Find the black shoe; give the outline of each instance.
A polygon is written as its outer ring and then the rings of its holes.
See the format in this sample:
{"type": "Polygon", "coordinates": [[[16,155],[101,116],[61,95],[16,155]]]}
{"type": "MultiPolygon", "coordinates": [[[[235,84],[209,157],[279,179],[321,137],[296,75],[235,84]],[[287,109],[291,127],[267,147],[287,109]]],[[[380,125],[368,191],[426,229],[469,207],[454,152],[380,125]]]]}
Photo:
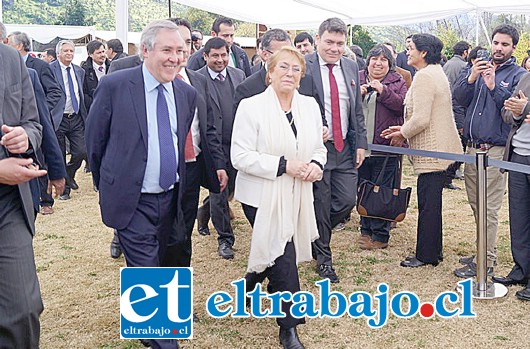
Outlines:
{"type": "Polygon", "coordinates": [[[523,289],[516,292],[515,295],[518,299],[528,301],[530,301],[530,286],[527,286],[527,287],[523,289]]]}
{"type": "Polygon", "coordinates": [[[462,257],[459,259],[459,263],[466,265],[473,263],[475,257],[473,254],[472,256],[466,257],[462,257]]]}
{"type": "Polygon", "coordinates": [[[67,200],[69,200],[70,199],[70,195],[68,194],[64,194],[60,196],[59,195],[59,200],[64,200],[62,201],[67,200]]]}
{"type": "Polygon", "coordinates": [[[284,349],[304,349],[304,347],[300,341],[297,334],[296,327],[294,327],[287,329],[280,327],[279,336],[280,342],[282,345],[284,349]]]}
{"type": "Polygon", "coordinates": [[[95,193],[96,191],[96,193],[100,191],[99,190],[96,185],[93,185],[93,189],[95,193]]]}
{"type": "Polygon", "coordinates": [[[218,255],[225,259],[232,259],[234,258],[234,254],[232,248],[229,244],[225,242],[226,243],[221,243],[218,248],[218,255]]]}
{"type": "Polygon", "coordinates": [[[119,238],[116,231],[114,231],[114,236],[111,242],[110,247],[110,253],[111,257],[115,259],[119,258],[122,253],[119,243],[119,238]]]}
{"type": "Polygon", "coordinates": [[[414,256],[408,256],[410,257],[406,257],[402,262],[401,260],[400,266],[404,267],[408,267],[415,268],[424,266],[429,265],[436,266],[440,263],[439,262],[431,263],[425,263],[419,260],[414,256]]]}
{"type": "Polygon", "coordinates": [[[198,227],[198,231],[200,235],[205,236],[210,235],[210,232],[209,227],[205,226],[207,227],[198,227]]]}
{"type": "Polygon", "coordinates": [[[524,286],[527,285],[527,281],[525,280],[515,280],[508,276],[507,277],[497,276],[492,276],[492,281],[495,283],[499,283],[505,285],[505,286],[520,285],[524,286]]]}
{"type": "Polygon", "coordinates": [[[450,184],[446,184],[445,183],[444,188],[452,190],[462,190],[460,189],[462,188],[458,187],[452,183],[448,183],[450,184]]]}
{"type": "Polygon", "coordinates": [[[150,340],[144,339],[139,339],[139,340],[143,346],[147,348],[151,347],[151,345],[149,341],[150,340]]]}
{"type": "Polygon", "coordinates": [[[200,322],[199,318],[196,313],[193,313],[193,322],[196,323],[200,322]]]}
{"type": "Polygon", "coordinates": [[[74,180],[76,179],[71,179],[70,184],[71,185],[69,185],[72,190],[78,190],[79,188],[79,187],[76,181],[74,180]]]}
{"type": "Polygon", "coordinates": [[[331,283],[339,283],[339,279],[334,269],[331,265],[321,264],[322,265],[318,266],[317,271],[320,277],[324,279],[329,279],[331,283]]]}
{"type": "MultiPolygon", "coordinates": [[[[461,268],[454,270],[454,274],[458,277],[466,279],[469,278],[478,276],[477,275],[477,270],[476,272],[477,264],[473,262],[461,268]]],[[[492,277],[494,274],[493,267],[487,267],[487,276],[488,276],[492,277]]]]}

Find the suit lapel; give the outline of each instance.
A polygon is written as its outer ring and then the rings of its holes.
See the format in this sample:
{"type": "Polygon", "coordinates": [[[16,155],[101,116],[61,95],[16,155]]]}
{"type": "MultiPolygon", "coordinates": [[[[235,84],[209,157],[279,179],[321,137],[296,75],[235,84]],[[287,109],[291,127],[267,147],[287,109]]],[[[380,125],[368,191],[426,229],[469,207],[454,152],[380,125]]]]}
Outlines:
{"type": "Polygon", "coordinates": [[[356,80],[354,75],[354,71],[353,67],[349,67],[347,63],[345,58],[341,58],[341,62],[340,60],[341,67],[347,88],[350,100],[354,103],[355,99],[356,87],[356,80]],[[353,86],[352,84],[353,81],[353,86]]]}
{"type": "Polygon", "coordinates": [[[66,93],[66,91],[63,78],[61,69],[60,65],[58,61],[55,61],[54,65],[53,63],[52,66],[53,72],[56,79],[64,94],[66,93]]]}
{"type": "Polygon", "coordinates": [[[315,53],[308,58],[308,62],[307,66],[310,72],[311,77],[312,76],[320,98],[320,102],[323,106],[325,105],[324,100],[324,92],[320,67],[317,54],[315,53]]]}
{"type": "Polygon", "coordinates": [[[147,143],[147,125],[146,104],[144,87],[143,80],[142,70],[141,65],[136,71],[129,81],[129,89],[131,100],[134,106],[135,114],[139,124],[141,133],[146,151],[148,146],[147,143]]]}
{"type": "MultiPolygon", "coordinates": [[[[8,65],[4,64],[0,64],[0,125],[4,124],[3,116],[4,112],[3,107],[4,106],[5,88],[6,83],[5,76],[5,71],[8,65]]],[[[1,62],[5,62],[3,55],[0,55],[0,60],[1,62]]],[[[0,159],[3,158],[4,154],[0,154],[0,159]]]]}
{"type": "Polygon", "coordinates": [[[216,91],[213,85],[213,83],[208,71],[206,67],[203,72],[203,74],[206,78],[206,81],[208,85],[209,89],[209,96],[214,103],[220,113],[221,107],[220,109],[220,105],[216,91]]]}
{"type": "MultiPolygon", "coordinates": [[[[178,144],[179,170],[184,169],[183,164],[185,164],[184,153],[186,137],[190,126],[191,126],[191,120],[187,120],[184,116],[189,108],[185,94],[176,87],[177,83],[175,79],[172,84],[175,102],[176,109],[177,123],[177,132],[178,144]]],[[[183,173],[179,171],[179,176],[183,173]]]]}

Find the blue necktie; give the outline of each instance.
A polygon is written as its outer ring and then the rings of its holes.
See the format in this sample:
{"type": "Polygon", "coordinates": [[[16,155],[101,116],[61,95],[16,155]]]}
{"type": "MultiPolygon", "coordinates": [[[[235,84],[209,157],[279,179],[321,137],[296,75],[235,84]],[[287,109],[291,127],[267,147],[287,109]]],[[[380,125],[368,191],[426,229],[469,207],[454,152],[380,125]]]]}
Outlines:
{"type": "Polygon", "coordinates": [[[74,86],[72,78],[70,74],[70,71],[71,67],[67,67],[66,69],[67,73],[69,89],[72,105],[75,113],[78,113],[79,109],[79,105],[75,94],[74,86]]]}
{"type": "Polygon", "coordinates": [[[160,157],[160,174],[159,181],[160,187],[166,191],[176,182],[176,174],[177,170],[176,155],[172,134],[168,108],[166,99],[164,95],[164,87],[161,83],[157,88],[158,89],[157,104],[157,119],[160,157]]]}

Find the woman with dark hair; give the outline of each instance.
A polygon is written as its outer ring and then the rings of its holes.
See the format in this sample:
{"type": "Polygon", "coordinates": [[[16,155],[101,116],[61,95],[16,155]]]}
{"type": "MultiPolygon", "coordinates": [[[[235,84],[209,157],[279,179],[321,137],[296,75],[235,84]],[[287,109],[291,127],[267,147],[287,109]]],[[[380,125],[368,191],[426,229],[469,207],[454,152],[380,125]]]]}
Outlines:
{"type": "MultiPolygon", "coordinates": [[[[441,40],[431,34],[414,34],[409,49],[407,63],[415,68],[417,72],[405,99],[405,121],[403,125],[392,126],[382,132],[382,136],[389,140],[392,145],[400,145],[407,139],[412,149],[446,152],[461,154],[462,150],[457,130],[452,113],[451,93],[448,80],[439,63],[443,46],[441,40]]],[[[417,184],[418,216],[416,253],[401,262],[402,267],[419,267],[430,264],[436,266],[442,259],[442,192],[446,170],[452,161],[432,158],[413,156],[412,160],[414,171],[418,176],[417,184]]]]}
{"type": "Polygon", "coordinates": [[[530,56],[526,56],[523,60],[521,64],[521,68],[522,66],[525,70],[530,71],[530,56]]]}
{"type": "MultiPolygon", "coordinates": [[[[381,137],[381,133],[391,125],[403,125],[403,104],[407,89],[406,84],[401,75],[395,72],[395,60],[392,53],[385,45],[379,44],[370,50],[367,57],[367,67],[360,72],[361,91],[363,98],[363,108],[369,144],[375,144],[390,145],[390,140],[381,137]]],[[[375,181],[383,168],[383,163],[388,155],[388,159],[383,174],[383,180],[382,185],[390,187],[395,184],[399,160],[397,156],[385,153],[367,152],[367,156],[359,170],[359,178],[368,180],[375,181]]],[[[375,218],[361,217],[361,236],[359,240],[360,249],[382,249],[388,246],[390,227],[390,222],[375,218]]]]}

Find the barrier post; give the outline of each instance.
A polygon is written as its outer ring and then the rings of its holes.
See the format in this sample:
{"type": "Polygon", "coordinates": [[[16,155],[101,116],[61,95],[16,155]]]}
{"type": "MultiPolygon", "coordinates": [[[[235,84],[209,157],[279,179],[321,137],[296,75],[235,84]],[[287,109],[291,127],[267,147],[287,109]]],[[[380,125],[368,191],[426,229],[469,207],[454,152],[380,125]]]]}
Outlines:
{"type": "Polygon", "coordinates": [[[479,299],[492,299],[502,297],[506,295],[508,291],[504,285],[496,283],[488,282],[487,277],[487,177],[488,157],[486,151],[478,151],[476,155],[477,181],[477,209],[478,213],[477,226],[477,251],[476,258],[477,270],[477,275],[473,290],[473,297],[479,299]]]}

